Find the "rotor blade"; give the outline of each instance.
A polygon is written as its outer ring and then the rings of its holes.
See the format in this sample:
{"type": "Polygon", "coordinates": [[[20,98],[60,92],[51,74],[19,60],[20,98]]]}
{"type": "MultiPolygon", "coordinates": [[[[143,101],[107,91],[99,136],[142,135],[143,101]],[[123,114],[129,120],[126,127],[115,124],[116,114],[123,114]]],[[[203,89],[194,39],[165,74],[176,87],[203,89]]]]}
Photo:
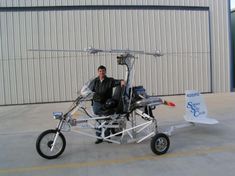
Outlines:
{"type": "Polygon", "coordinates": [[[28,51],[47,52],[86,52],[90,54],[105,53],[109,53],[122,54],[139,54],[155,56],[156,57],[163,56],[163,53],[160,53],[160,51],[152,52],[141,51],[137,50],[121,49],[99,49],[91,47],[89,47],[82,50],[77,50],[61,49],[28,49],[28,51]]]}
{"type": "Polygon", "coordinates": [[[32,51],[32,52],[36,51],[41,52],[88,52],[85,50],[71,50],[57,49],[29,49],[26,51],[32,51]]]}
{"type": "Polygon", "coordinates": [[[196,51],[190,52],[161,52],[158,50],[156,50],[152,52],[148,52],[140,50],[121,49],[100,49],[94,48],[90,46],[89,47],[84,49],[84,50],[77,49],[73,50],[67,49],[30,49],[28,51],[48,52],[79,52],[93,54],[103,53],[118,54],[137,54],[148,55],[156,57],[160,57],[166,55],[188,55],[186,56],[190,55],[209,54],[210,52],[211,51],[207,51],[195,52],[196,51]]]}
{"type": "Polygon", "coordinates": [[[209,51],[200,51],[198,52],[167,52],[162,54],[167,55],[184,55],[197,54],[208,54],[211,52],[209,51]]]}
{"type": "Polygon", "coordinates": [[[119,49],[121,50],[117,49],[112,49],[111,52],[114,53],[127,53],[138,54],[149,55],[157,57],[165,55],[162,53],[159,52],[161,51],[149,52],[143,51],[139,50],[141,51],[137,50],[128,50],[130,49],[123,50],[119,49]]]}
{"type": "Polygon", "coordinates": [[[31,51],[35,52],[33,51],[42,52],[80,52],[94,54],[103,52],[104,53],[110,53],[111,50],[106,50],[98,49],[90,47],[86,48],[84,50],[78,49],[74,50],[66,49],[29,49],[26,51],[31,51]]]}

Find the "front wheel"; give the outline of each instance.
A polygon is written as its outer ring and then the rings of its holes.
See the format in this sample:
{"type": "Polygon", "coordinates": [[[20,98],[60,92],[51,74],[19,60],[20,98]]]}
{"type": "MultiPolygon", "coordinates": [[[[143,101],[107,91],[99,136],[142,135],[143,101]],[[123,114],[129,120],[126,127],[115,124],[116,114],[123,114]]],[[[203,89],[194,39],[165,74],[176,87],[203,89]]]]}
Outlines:
{"type": "Polygon", "coordinates": [[[156,155],[160,155],[165,154],[168,150],[170,145],[170,141],[168,136],[167,135],[162,133],[160,133],[156,134],[151,140],[151,143],[150,144],[152,152],[156,154],[156,155]]]}
{"type": "Polygon", "coordinates": [[[62,154],[64,150],[66,145],[66,141],[64,135],[60,132],[59,131],[54,129],[50,129],[43,132],[38,136],[36,143],[36,149],[39,155],[44,158],[48,159],[52,159],[56,158],[62,154]]]}

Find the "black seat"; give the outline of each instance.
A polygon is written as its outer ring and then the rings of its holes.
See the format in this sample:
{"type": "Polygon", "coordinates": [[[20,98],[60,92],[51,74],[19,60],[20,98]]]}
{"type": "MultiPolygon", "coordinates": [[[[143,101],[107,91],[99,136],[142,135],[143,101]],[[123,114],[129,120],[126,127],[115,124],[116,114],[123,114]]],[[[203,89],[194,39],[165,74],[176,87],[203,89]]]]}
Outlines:
{"type": "Polygon", "coordinates": [[[114,89],[116,90],[114,92],[112,98],[107,100],[105,105],[102,110],[101,115],[111,115],[115,113],[123,113],[123,103],[122,96],[125,89],[124,87],[118,86],[114,89]]]}
{"type": "Polygon", "coordinates": [[[112,98],[113,99],[117,102],[117,106],[115,108],[115,112],[118,113],[124,113],[124,104],[123,95],[125,91],[125,87],[117,86],[115,90],[112,98]]]}

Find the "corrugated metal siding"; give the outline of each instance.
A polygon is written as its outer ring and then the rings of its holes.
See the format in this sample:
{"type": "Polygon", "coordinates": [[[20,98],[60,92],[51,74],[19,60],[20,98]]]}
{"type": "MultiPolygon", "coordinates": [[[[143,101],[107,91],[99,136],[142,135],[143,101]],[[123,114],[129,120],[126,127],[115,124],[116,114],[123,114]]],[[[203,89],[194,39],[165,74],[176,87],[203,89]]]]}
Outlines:
{"type": "Polygon", "coordinates": [[[235,88],[235,9],[233,9],[231,13],[231,25],[232,39],[232,43],[233,57],[233,88],[235,88]]]}
{"type": "Polygon", "coordinates": [[[169,55],[155,59],[147,56],[137,61],[136,68],[136,84],[143,84],[151,94],[165,95],[182,93],[187,89],[197,89],[204,92],[221,92],[230,90],[229,53],[227,28],[228,24],[227,14],[228,4],[217,0],[197,0],[193,1],[185,0],[172,1],[168,0],[138,1],[84,1],[42,1],[27,0],[23,1],[0,1],[0,7],[23,6],[84,5],[124,5],[128,4],[147,5],[151,4],[160,5],[205,6],[210,8],[209,12],[205,10],[190,11],[186,10],[89,10],[52,11],[0,12],[0,32],[1,36],[0,59],[0,104],[13,104],[70,100],[75,98],[78,90],[85,81],[95,75],[97,65],[104,64],[108,67],[109,75],[119,78],[123,78],[124,72],[123,68],[117,65],[115,59],[110,59],[109,55],[95,57],[77,53],[45,52],[26,52],[28,48],[80,49],[92,45],[99,48],[127,48],[151,50],[156,48],[168,52],[184,52],[211,51],[211,59],[209,53],[205,53],[190,55],[169,55]],[[210,31],[211,33],[211,44],[210,41],[210,31]]]}

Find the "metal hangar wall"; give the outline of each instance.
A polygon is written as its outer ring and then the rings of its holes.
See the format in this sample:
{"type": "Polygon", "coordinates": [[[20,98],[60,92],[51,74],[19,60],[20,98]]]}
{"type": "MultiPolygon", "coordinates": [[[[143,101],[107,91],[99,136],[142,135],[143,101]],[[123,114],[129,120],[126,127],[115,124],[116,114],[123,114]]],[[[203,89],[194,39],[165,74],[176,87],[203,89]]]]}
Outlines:
{"type": "Polygon", "coordinates": [[[97,48],[114,48],[142,50],[151,51],[157,49],[168,54],[158,58],[147,56],[139,56],[135,68],[135,85],[144,85],[149,93],[155,95],[169,95],[182,94],[188,89],[194,89],[204,92],[227,92],[231,90],[232,81],[229,15],[230,11],[229,1],[213,0],[124,0],[106,0],[101,1],[95,0],[78,0],[70,1],[64,0],[58,1],[54,0],[25,0],[17,1],[1,0],[0,5],[0,105],[49,102],[67,101],[75,99],[80,88],[87,80],[95,76],[98,65],[103,64],[107,66],[109,76],[123,79],[125,71],[123,67],[117,65],[115,55],[108,55],[91,56],[86,54],[62,52],[33,52],[28,49],[82,49],[91,45],[97,48]]]}

